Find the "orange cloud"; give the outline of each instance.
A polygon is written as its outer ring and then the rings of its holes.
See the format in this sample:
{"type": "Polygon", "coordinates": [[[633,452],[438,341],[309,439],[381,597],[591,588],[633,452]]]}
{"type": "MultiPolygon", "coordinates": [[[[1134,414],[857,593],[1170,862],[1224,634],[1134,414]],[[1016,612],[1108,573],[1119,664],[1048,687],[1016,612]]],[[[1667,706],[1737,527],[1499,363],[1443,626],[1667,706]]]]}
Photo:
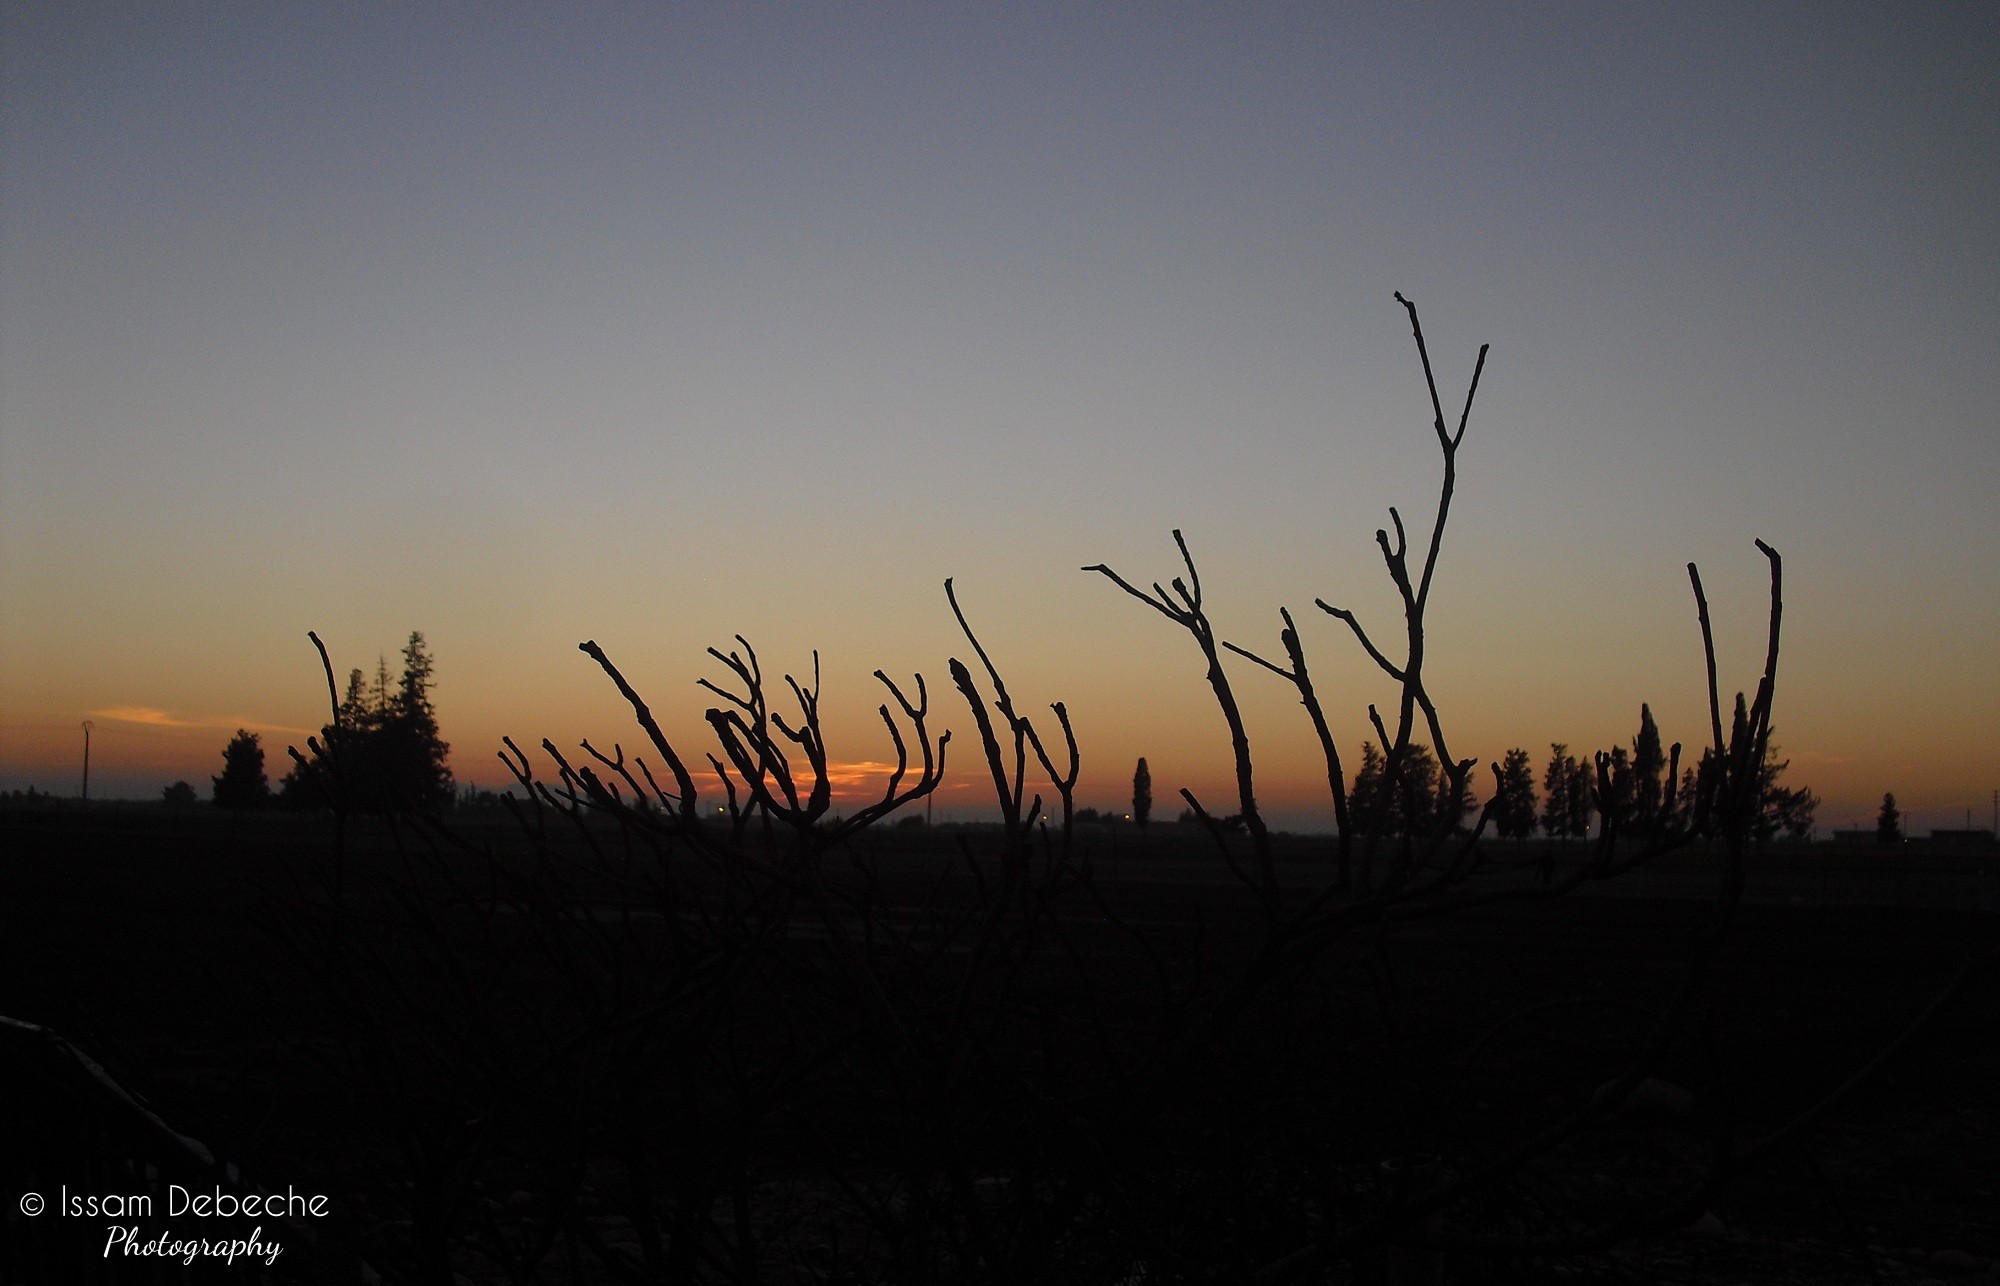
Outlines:
{"type": "Polygon", "coordinates": [[[90,712],[91,718],[163,728],[195,728],[205,726],[202,722],[177,719],[160,710],[144,707],[118,707],[90,712]]]}
{"type": "Polygon", "coordinates": [[[224,718],[208,717],[189,719],[178,718],[164,711],[149,707],[135,706],[123,706],[88,712],[93,719],[164,730],[245,729],[253,731],[304,735],[314,730],[272,724],[240,717],[224,718]]]}
{"type": "MultiPolygon", "coordinates": [[[[895,765],[874,761],[829,761],[826,774],[831,795],[837,801],[863,800],[870,802],[881,798],[895,765]]],[[[799,784],[802,796],[811,778],[811,769],[800,756],[792,765],[794,780],[799,784]]],[[[907,770],[902,787],[907,788],[922,766],[920,762],[913,762],[907,770]]]]}

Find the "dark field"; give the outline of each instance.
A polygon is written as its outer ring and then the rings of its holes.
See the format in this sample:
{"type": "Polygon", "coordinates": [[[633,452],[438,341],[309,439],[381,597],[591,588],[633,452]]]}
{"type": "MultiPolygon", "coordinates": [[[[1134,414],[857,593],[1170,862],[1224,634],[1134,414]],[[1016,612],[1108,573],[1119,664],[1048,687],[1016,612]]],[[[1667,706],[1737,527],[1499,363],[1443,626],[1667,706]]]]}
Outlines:
{"type": "MultiPolygon", "coordinates": [[[[1996,861],[1975,856],[1779,851],[1755,858],[1744,902],[1716,951],[1715,857],[1690,852],[1559,900],[1529,897],[1542,849],[1491,844],[1490,904],[1354,924],[1269,965],[1265,914],[1201,837],[1171,828],[1083,836],[1078,868],[1006,879],[990,832],[889,830],[861,849],[768,879],[660,860],[612,829],[562,838],[576,860],[552,865],[505,819],[460,822],[453,842],[356,822],[335,906],[332,825],[308,819],[109,811],[0,814],[0,1015],[59,1032],[174,1129],[240,1167],[244,1185],[331,1195],[320,1247],[294,1246],[279,1268],[331,1280],[358,1255],[388,1280],[999,1281],[1151,1282],[1189,1280],[1826,1282],[1992,1280],[2000,1245],[2000,993],[1983,963],[1915,1030],[1911,1025],[1995,937],[1996,861]],[[1479,1174],[1633,1069],[1647,1084],[1434,1213],[1398,1221],[1398,1199],[1479,1174]],[[1725,1182],[1702,1188],[1714,1161],[1781,1131],[1897,1041],[1892,1057],[1725,1182]]],[[[89,1188],[99,1135],[30,1160],[33,1182],[89,1188]]],[[[1325,881],[1313,844],[1279,845],[1281,879],[1300,905],[1325,881]]],[[[89,1280],[101,1269],[95,1240],[82,1261],[0,1260],[28,1279],[89,1280]]],[[[8,1111],[26,1120],[63,1091],[17,1066],[8,1111]]],[[[25,1245],[11,1189],[0,1234],[25,1245]]]]}

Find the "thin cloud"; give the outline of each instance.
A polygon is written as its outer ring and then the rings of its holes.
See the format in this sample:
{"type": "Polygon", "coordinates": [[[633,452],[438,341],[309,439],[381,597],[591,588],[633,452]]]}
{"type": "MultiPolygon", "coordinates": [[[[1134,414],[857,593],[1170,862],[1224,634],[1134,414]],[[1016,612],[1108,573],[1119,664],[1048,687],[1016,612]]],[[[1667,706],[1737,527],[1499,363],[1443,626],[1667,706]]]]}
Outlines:
{"type": "Polygon", "coordinates": [[[89,712],[91,718],[143,728],[169,731],[184,730],[234,729],[287,734],[308,734],[314,730],[269,723],[241,717],[218,717],[180,718],[156,708],[137,706],[122,706],[89,712]]]}
{"type": "Polygon", "coordinates": [[[202,721],[177,719],[163,711],[151,708],[131,706],[90,712],[92,718],[159,728],[196,728],[206,726],[202,721]]]}

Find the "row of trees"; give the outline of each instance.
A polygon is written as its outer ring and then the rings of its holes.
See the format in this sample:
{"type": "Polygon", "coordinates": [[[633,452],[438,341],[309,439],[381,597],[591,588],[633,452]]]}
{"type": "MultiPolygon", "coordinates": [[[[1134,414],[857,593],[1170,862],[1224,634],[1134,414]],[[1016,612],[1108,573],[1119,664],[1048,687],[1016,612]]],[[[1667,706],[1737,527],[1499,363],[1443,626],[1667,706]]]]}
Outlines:
{"type": "MultiPolygon", "coordinates": [[[[1701,773],[1712,770],[1710,754],[1697,766],[1681,770],[1671,813],[1667,809],[1666,777],[1671,770],[1650,705],[1642,705],[1640,727],[1629,750],[1623,746],[1579,760],[1564,743],[1553,743],[1538,792],[1530,754],[1520,747],[1506,751],[1498,768],[1493,821],[1497,835],[1523,840],[1539,833],[1551,839],[1587,839],[1599,817],[1642,835],[1658,833],[1664,826],[1691,824],[1701,773]]],[[[1349,823],[1356,834],[1428,834],[1444,826],[1467,830],[1480,813],[1469,775],[1455,790],[1428,745],[1412,742],[1396,787],[1389,787],[1383,750],[1368,740],[1348,795],[1349,823]]],[[[1782,833],[1794,839],[1806,839],[1814,824],[1818,800],[1809,787],[1790,788],[1779,783],[1790,762],[1776,758],[1774,746],[1762,769],[1755,837],[1766,842],[1782,833]]],[[[1151,780],[1145,759],[1138,760],[1131,815],[1143,828],[1151,809],[1151,780]]],[[[1193,824],[1197,816],[1189,809],[1179,820],[1193,824]]]]}
{"type": "MultiPolygon", "coordinates": [[[[1504,838],[1527,839],[1538,831],[1552,839],[1588,839],[1595,819],[1644,836],[1691,823],[1702,775],[1714,771],[1712,750],[1697,765],[1681,769],[1670,813],[1666,778],[1673,771],[1649,706],[1642,705],[1639,729],[1629,749],[1623,745],[1579,760],[1564,743],[1552,743],[1538,792],[1529,751],[1508,749],[1498,767],[1492,818],[1496,834],[1504,838]]],[[[1430,749],[1422,743],[1411,743],[1396,790],[1385,781],[1385,756],[1373,742],[1363,742],[1361,764],[1349,793],[1349,820],[1356,833],[1425,834],[1447,826],[1467,828],[1479,813],[1468,775],[1455,790],[1430,749]]],[[[1753,837],[1764,842],[1783,834],[1802,840],[1812,831],[1818,801],[1809,787],[1788,788],[1779,782],[1790,761],[1778,759],[1772,746],[1761,770],[1753,837]]],[[[1737,720],[1747,718],[1739,700],[1737,720]]]]}

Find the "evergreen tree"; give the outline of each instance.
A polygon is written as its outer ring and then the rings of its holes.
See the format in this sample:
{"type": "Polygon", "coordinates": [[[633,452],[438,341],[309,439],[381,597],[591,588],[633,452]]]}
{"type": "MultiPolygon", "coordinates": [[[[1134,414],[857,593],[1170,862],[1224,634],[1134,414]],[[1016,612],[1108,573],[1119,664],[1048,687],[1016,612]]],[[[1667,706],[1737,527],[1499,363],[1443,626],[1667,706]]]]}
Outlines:
{"type": "Polygon", "coordinates": [[[233,810],[249,810],[263,807],[271,796],[264,765],[264,754],[258,734],[240,728],[223,750],[224,766],[221,776],[212,778],[213,799],[218,807],[233,810]]]}
{"type": "Polygon", "coordinates": [[[1884,845],[1894,845],[1902,843],[1904,837],[1901,825],[1901,817],[1893,793],[1885,793],[1878,816],[1876,831],[1877,843],[1884,845]]]}
{"type": "Polygon", "coordinates": [[[363,673],[358,667],[350,670],[346,692],[338,710],[337,721],[342,728],[352,730],[365,729],[372,718],[374,708],[363,683],[363,673]]]}
{"type": "Polygon", "coordinates": [[[1385,830],[1389,814],[1384,789],[1384,759],[1372,741],[1363,741],[1361,760],[1349,793],[1350,820],[1357,832],[1364,835],[1385,830]]]}
{"type": "Polygon", "coordinates": [[[1767,733],[1766,755],[1758,779],[1759,805],[1754,834],[1759,843],[1767,842],[1781,832],[1797,842],[1809,837],[1814,822],[1818,801],[1809,787],[1790,788],[1779,785],[1779,779],[1789,767],[1789,760],[1776,759],[1776,744],[1769,742],[1767,733]]]}
{"type": "Polygon", "coordinates": [[[1549,837],[1559,839],[1571,837],[1570,790],[1571,777],[1570,766],[1574,761],[1568,758],[1566,743],[1552,743],[1550,757],[1543,778],[1542,828],[1549,837]]]}
{"type": "MultiPolygon", "coordinates": [[[[1819,801],[1809,786],[1792,788],[1782,785],[1780,780],[1789,767],[1789,760],[1780,759],[1769,729],[1764,732],[1763,760],[1758,768],[1749,815],[1749,837],[1760,846],[1782,833],[1798,842],[1810,838],[1819,801]]],[[[1722,803],[1719,792],[1725,761],[1711,748],[1704,750],[1694,771],[1683,771],[1672,820],[1678,826],[1694,830],[1699,798],[1705,790],[1710,794],[1710,828],[1720,821],[1717,811],[1722,803]]],[[[1748,735],[1748,709],[1741,693],[1736,698],[1729,745],[1740,745],[1748,735]]]]}
{"type": "Polygon", "coordinates": [[[1132,812],[1134,821],[1143,831],[1148,825],[1152,804],[1151,777],[1146,759],[1142,757],[1138,760],[1133,783],[1132,812]]]}
{"type": "Polygon", "coordinates": [[[1440,770],[1438,761],[1427,745],[1412,742],[1404,756],[1393,812],[1398,832],[1413,835],[1427,835],[1437,828],[1440,770]]]}
{"type": "Polygon", "coordinates": [[[1608,797],[1598,800],[1598,806],[1607,826],[1616,823],[1621,829],[1633,821],[1636,784],[1631,761],[1623,746],[1616,746],[1604,760],[1609,791],[1608,797]]]}
{"type": "Polygon", "coordinates": [[[384,792],[381,733],[388,713],[378,698],[382,683],[370,689],[360,668],[350,670],[346,692],[337,713],[336,723],[322,730],[322,743],[332,758],[327,777],[348,806],[362,811],[380,811],[384,792]]]}
{"type": "Polygon", "coordinates": [[[1429,747],[1421,743],[1410,743],[1402,758],[1392,786],[1387,760],[1372,742],[1363,742],[1362,757],[1349,797],[1350,820],[1357,833],[1403,834],[1422,835],[1436,827],[1442,814],[1439,805],[1439,763],[1429,747]]]}
{"type": "Polygon", "coordinates": [[[1472,784],[1473,774],[1469,771],[1460,778],[1458,791],[1452,792],[1450,774],[1441,775],[1438,792],[1437,816],[1440,826],[1448,825],[1454,832],[1468,829],[1471,819],[1478,815],[1478,803],[1472,784]]]}
{"type": "Polygon", "coordinates": [[[1496,830],[1501,837],[1524,840],[1535,830],[1537,803],[1530,759],[1525,749],[1515,748],[1507,751],[1503,758],[1496,790],[1497,803],[1495,813],[1496,830]]]}
{"type": "Polygon", "coordinates": [[[321,740],[331,762],[314,763],[310,782],[288,773],[283,785],[285,798],[306,807],[318,806],[322,787],[339,803],[356,811],[374,812],[445,807],[452,799],[453,781],[430,692],[434,667],[421,633],[413,631],[402,654],[402,676],[392,684],[385,659],[379,659],[374,682],[365,681],[362,670],[353,669],[334,724],[322,729],[321,740]]]}
{"type": "Polygon", "coordinates": [[[383,725],[388,781],[400,804],[427,808],[447,805],[452,798],[453,780],[447,763],[448,745],[442,741],[430,691],[434,667],[421,633],[412,631],[402,655],[403,671],[392,697],[387,698],[383,725]]]}
{"type": "Polygon", "coordinates": [[[1671,822],[1678,829],[1692,833],[1696,831],[1698,805],[1701,792],[1714,770],[1715,757],[1712,747],[1704,750],[1696,767],[1683,768],[1676,793],[1671,822]]]}
{"type": "Polygon", "coordinates": [[[1656,833],[1662,825],[1663,776],[1666,766],[1660,735],[1648,704],[1642,704],[1641,723],[1633,744],[1631,765],[1632,791],[1632,820],[1642,834],[1656,833]]]}
{"type": "Polygon", "coordinates": [[[1794,842],[1803,842],[1810,838],[1814,827],[1819,800],[1810,787],[1780,788],[1772,798],[1769,814],[1776,830],[1781,830],[1794,842]]]}
{"type": "Polygon", "coordinates": [[[1569,781],[1567,800],[1569,812],[1567,832],[1571,838],[1584,839],[1589,838],[1593,815],[1596,810],[1596,794],[1591,765],[1566,755],[1564,760],[1569,781]]]}
{"type": "Polygon", "coordinates": [[[304,769],[295,764],[281,779],[274,797],[274,806],[287,811],[306,811],[324,808],[329,804],[327,790],[321,786],[323,769],[313,764],[304,769]]]}

